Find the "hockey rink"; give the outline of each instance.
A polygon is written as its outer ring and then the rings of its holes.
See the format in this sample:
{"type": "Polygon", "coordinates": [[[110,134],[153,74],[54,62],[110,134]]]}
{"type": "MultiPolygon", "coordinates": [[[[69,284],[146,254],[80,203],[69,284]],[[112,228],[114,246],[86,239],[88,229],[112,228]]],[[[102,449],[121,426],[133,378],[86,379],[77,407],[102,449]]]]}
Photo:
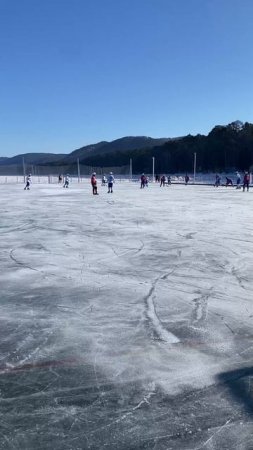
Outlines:
{"type": "Polygon", "coordinates": [[[159,450],[253,450],[253,306],[253,187],[248,193],[228,187],[174,185],[162,188],[155,183],[140,191],[138,183],[115,183],[114,194],[107,194],[107,188],[98,186],[99,196],[92,196],[88,181],[80,186],[76,184],[65,190],[60,185],[32,184],[30,191],[24,191],[21,184],[0,184],[0,263],[0,308],[0,449],[9,450],[81,450],[85,449],[132,450],[146,449],[159,450]]]}

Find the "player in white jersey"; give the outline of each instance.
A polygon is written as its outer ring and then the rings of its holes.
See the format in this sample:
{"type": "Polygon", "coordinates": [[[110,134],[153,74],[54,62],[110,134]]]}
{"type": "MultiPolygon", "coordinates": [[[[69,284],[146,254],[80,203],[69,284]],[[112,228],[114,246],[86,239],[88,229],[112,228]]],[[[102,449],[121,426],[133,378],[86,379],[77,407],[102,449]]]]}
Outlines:
{"type": "Polygon", "coordinates": [[[107,180],[108,182],[108,193],[113,193],[113,185],[115,180],[112,172],[110,172],[110,173],[107,180]]]}
{"type": "Polygon", "coordinates": [[[63,186],[64,188],[68,188],[69,186],[69,177],[67,174],[65,177],[64,185],[63,186]]]}
{"type": "Polygon", "coordinates": [[[24,190],[30,190],[31,180],[31,174],[29,174],[28,176],[27,174],[26,180],[26,184],[24,188],[24,190]]]}

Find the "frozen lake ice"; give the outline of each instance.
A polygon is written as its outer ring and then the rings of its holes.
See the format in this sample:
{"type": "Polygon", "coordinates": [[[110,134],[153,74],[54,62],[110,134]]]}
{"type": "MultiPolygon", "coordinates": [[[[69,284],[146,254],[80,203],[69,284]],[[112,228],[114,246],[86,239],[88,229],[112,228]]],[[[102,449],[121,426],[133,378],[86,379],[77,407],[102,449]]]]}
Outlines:
{"type": "Polygon", "coordinates": [[[124,449],[185,450],[210,449],[253,450],[253,347],[252,336],[253,314],[253,248],[252,215],[253,193],[235,189],[176,185],[160,188],[157,184],[141,191],[138,184],[116,183],[113,194],[107,194],[107,189],[99,186],[99,196],[92,196],[89,184],[73,185],[67,190],[57,185],[32,185],[31,191],[24,191],[21,185],[0,185],[0,252],[1,258],[0,375],[0,448],[29,450],[98,449],[124,449]]]}

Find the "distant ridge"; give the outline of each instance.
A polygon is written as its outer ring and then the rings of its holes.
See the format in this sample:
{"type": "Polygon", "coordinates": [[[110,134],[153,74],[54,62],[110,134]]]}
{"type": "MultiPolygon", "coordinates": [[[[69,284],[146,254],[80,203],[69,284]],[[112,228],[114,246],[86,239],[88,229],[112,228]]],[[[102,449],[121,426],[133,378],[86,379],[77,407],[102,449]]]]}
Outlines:
{"type": "Polygon", "coordinates": [[[26,164],[37,165],[50,165],[50,164],[62,166],[76,163],[78,157],[80,162],[88,156],[93,156],[117,151],[118,152],[122,152],[141,149],[144,148],[148,148],[159,145],[163,145],[170,138],[154,138],[142,136],[127,136],[110,142],[104,141],[82,147],[73,151],[69,154],[38,153],[31,153],[21,154],[11,157],[0,157],[0,166],[4,166],[19,165],[23,164],[23,157],[26,164]]]}
{"type": "Polygon", "coordinates": [[[32,165],[42,164],[49,163],[61,160],[66,155],[64,154],[63,154],[41,153],[25,153],[27,154],[22,154],[11,157],[0,157],[0,166],[13,165],[19,165],[23,164],[23,159],[24,157],[25,162],[32,165]]]}
{"type": "Polygon", "coordinates": [[[194,136],[190,134],[186,136],[175,138],[154,138],[146,136],[128,136],[108,142],[104,141],[82,147],[73,151],[69,154],[35,153],[29,153],[8,158],[0,157],[0,174],[21,175],[23,171],[23,158],[24,158],[26,170],[34,174],[55,174],[64,173],[77,174],[77,158],[80,162],[81,174],[88,174],[95,169],[99,174],[107,172],[112,169],[119,174],[129,174],[129,163],[132,158],[133,173],[152,173],[152,158],[155,157],[155,169],[157,173],[169,173],[192,172],[194,155],[196,154],[196,169],[200,172],[211,172],[243,170],[253,170],[253,124],[237,120],[227,125],[217,125],[206,135],[198,134],[194,136]]]}
{"type": "Polygon", "coordinates": [[[154,138],[142,136],[130,136],[117,139],[110,142],[102,141],[96,144],[88,145],[80,148],[74,151],[62,159],[61,163],[65,164],[69,164],[75,162],[79,157],[80,162],[89,156],[102,155],[112,152],[120,152],[120,153],[133,150],[138,150],[144,148],[148,148],[159,145],[163,145],[170,138],[154,138]]]}

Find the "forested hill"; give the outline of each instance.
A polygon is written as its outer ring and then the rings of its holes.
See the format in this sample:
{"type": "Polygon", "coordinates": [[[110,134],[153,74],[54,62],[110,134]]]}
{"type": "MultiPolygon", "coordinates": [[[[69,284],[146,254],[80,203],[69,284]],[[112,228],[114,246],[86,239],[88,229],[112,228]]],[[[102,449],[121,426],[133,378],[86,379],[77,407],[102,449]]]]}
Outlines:
{"type": "Polygon", "coordinates": [[[76,167],[77,157],[80,161],[92,155],[100,155],[113,152],[122,152],[140,149],[143,148],[150,148],[156,146],[163,145],[170,138],[153,138],[145,136],[127,136],[110,142],[104,141],[82,147],[73,151],[69,154],[34,153],[19,154],[12,157],[0,157],[0,166],[22,165],[24,160],[26,164],[30,164],[34,166],[42,166],[47,165],[58,166],[56,165],[65,166],[75,164],[76,167]]]}
{"type": "Polygon", "coordinates": [[[94,167],[106,169],[112,167],[126,169],[131,157],[132,161],[133,173],[152,173],[152,157],[156,158],[155,171],[168,173],[193,172],[194,153],[196,153],[197,171],[209,172],[239,170],[249,170],[253,164],[253,124],[236,121],[225,126],[219,125],[215,126],[207,136],[199,134],[195,136],[190,135],[176,138],[161,138],[155,139],[143,136],[125,137],[109,142],[103,141],[96,144],[89,145],[76,150],[69,154],[56,154],[38,153],[18,155],[11,158],[0,158],[0,174],[23,174],[23,160],[27,171],[43,174],[62,173],[77,173],[77,158],[79,160],[83,173],[89,173],[90,168],[94,167]]]}
{"type": "Polygon", "coordinates": [[[170,139],[168,138],[157,138],[157,139],[145,136],[127,136],[115,140],[110,142],[103,141],[96,144],[91,145],[83,147],[74,151],[65,157],[64,161],[68,164],[72,162],[76,162],[77,157],[81,160],[88,156],[103,155],[114,152],[119,153],[145,148],[150,148],[162,145],[170,139]]]}
{"type": "Polygon", "coordinates": [[[133,163],[133,172],[138,173],[143,171],[147,173],[152,171],[152,157],[156,157],[156,171],[172,173],[179,172],[193,172],[193,165],[194,153],[197,153],[197,171],[227,171],[236,169],[241,170],[248,170],[253,164],[253,124],[236,121],[226,126],[215,126],[207,136],[199,134],[195,136],[190,135],[177,139],[169,140],[161,146],[155,146],[151,148],[145,148],[121,152],[116,151],[105,154],[89,155],[81,160],[82,164],[91,166],[102,167],[121,166],[129,164],[130,157],[133,163]]]}
{"type": "Polygon", "coordinates": [[[63,154],[41,153],[24,153],[26,154],[21,154],[11,157],[0,157],[0,166],[18,165],[22,166],[23,162],[23,158],[25,160],[26,164],[37,165],[42,165],[46,163],[53,163],[57,161],[61,160],[67,155],[63,154]]]}

